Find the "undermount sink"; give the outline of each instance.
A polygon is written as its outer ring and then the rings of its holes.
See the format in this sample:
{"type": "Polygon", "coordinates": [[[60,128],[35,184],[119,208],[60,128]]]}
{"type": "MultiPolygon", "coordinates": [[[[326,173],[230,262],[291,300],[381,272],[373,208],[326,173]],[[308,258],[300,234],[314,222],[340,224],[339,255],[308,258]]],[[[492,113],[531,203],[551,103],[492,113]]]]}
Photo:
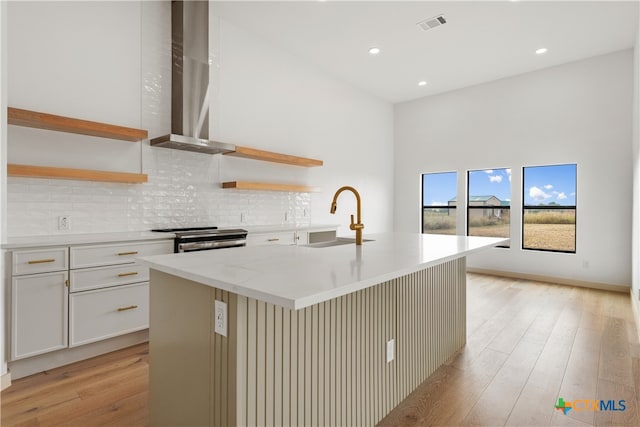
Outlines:
{"type": "MultiPolygon", "coordinates": [[[[355,244],[355,238],[337,238],[336,240],[321,242],[309,244],[304,246],[312,248],[323,248],[344,245],[351,244],[355,244]]],[[[375,241],[371,239],[363,239],[363,243],[373,241],[375,241]]]]}

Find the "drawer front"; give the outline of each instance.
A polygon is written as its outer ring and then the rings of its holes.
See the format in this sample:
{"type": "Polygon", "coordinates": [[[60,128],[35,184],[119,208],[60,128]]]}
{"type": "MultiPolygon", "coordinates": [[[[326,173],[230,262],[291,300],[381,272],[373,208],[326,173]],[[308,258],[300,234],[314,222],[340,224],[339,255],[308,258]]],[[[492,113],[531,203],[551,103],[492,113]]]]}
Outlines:
{"type": "Polygon", "coordinates": [[[62,271],[67,269],[69,264],[68,247],[56,247],[47,249],[33,250],[26,250],[14,251],[12,254],[12,275],[18,275],[62,271]]]}
{"type": "Polygon", "coordinates": [[[71,269],[133,263],[137,257],[165,254],[173,253],[173,240],[168,241],[138,242],[103,245],[85,246],[71,247],[70,252],[70,257],[71,269]]]}
{"type": "Polygon", "coordinates": [[[149,316],[149,283],[130,285],[71,294],[69,298],[69,346],[73,347],[148,328],[149,316]]]}
{"type": "Polygon", "coordinates": [[[252,234],[250,233],[247,237],[247,245],[250,246],[266,245],[275,244],[288,245],[292,245],[296,243],[295,236],[295,232],[291,231],[291,232],[274,233],[252,234]]]}
{"type": "Polygon", "coordinates": [[[75,292],[128,284],[143,282],[149,281],[149,269],[137,263],[131,264],[73,270],[70,271],[70,291],[75,292]]]}

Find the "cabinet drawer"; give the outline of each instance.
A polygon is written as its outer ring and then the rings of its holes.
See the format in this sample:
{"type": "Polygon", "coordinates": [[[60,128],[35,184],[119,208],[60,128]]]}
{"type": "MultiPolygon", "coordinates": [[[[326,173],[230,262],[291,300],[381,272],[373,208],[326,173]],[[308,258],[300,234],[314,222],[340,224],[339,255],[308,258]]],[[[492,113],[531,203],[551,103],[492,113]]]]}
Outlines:
{"type": "Polygon", "coordinates": [[[148,328],[149,314],[149,283],[143,283],[77,293],[70,295],[69,312],[69,346],[72,347],[148,328]]]}
{"type": "Polygon", "coordinates": [[[82,291],[102,288],[112,286],[144,282],[149,281],[149,269],[136,263],[131,264],[73,270],[70,271],[70,292],[82,291]]]}
{"type": "Polygon", "coordinates": [[[291,231],[292,232],[273,233],[251,234],[247,235],[247,245],[250,246],[264,245],[275,244],[292,245],[296,243],[295,236],[295,232],[291,231]]]}
{"type": "Polygon", "coordinates": [[[149,256],[153,255],[173,253],[173,240],[168,241],[140,242],[89,246],[70,247],[70,257],[71,269],[133,263],[137,257],[149,256]]]}
{"type": "Polygon", "coordinates": [[[60,271],[68,269],[68,247],[57,247],[37,250],[26,250],[14,251],[12,254],[12,275],[19,275],[60,271]]]}

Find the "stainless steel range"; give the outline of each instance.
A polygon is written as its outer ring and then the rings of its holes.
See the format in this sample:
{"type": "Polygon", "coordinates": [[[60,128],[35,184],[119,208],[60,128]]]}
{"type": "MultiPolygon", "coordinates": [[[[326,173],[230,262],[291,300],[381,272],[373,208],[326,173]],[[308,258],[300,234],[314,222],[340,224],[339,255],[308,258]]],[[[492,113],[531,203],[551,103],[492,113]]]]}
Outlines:
{"type": "Polygon", "coordinates": [[[178,253],[207,250],[246,246],[246,242],[247,230],[241,229],[219,229],[216,227],[192,227],[188,228],[180,228],[158,229],[151,230],[157,232],[166,232],[173,233],[177,236],[174,241],[174,252],[178,253]]]}

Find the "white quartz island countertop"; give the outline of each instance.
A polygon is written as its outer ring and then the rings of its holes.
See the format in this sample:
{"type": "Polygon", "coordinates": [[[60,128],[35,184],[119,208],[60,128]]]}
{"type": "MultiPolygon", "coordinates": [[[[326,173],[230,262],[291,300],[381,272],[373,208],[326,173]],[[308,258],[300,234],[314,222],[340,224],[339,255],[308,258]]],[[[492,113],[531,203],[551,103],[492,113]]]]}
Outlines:
{"type": "Polygon", "coordinates": [[[139,258],[141,262],[156,270],[244,296],[292,309],[300,309],[373,286],[383,282],[488,248],[508,242],[508,239],[497,238],[437,235],[406,233],[381,233],[364,236],[367,241],[361,246],[350,244],[318,248],[305,246],[287,245],[256,246],[154,256],[139,258]]]}

